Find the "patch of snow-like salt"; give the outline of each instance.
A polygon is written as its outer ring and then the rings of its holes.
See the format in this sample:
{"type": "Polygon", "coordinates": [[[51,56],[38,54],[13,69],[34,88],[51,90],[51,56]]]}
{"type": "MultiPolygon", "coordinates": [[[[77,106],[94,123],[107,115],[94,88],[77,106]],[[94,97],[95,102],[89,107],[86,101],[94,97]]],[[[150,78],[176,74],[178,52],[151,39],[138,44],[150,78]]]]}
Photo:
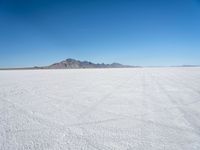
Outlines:
{"type": "Polygon", "coordinates": [[[5,150],[21,150],[25,149],[36,150],[53,150],[80,149],[123,150],[131,149],[152,150],[200,150],[200,68],[183,68],[146,68],[112,69],[87,69],[65,70],[26,70],[0,71],[0,149],[5,150]]]}

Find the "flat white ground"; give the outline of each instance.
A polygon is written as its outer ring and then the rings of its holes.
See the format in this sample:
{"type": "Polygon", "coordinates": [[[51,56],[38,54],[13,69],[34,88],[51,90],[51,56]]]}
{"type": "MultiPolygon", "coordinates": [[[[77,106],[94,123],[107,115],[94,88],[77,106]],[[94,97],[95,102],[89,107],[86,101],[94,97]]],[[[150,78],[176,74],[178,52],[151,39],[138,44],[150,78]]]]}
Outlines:
{"type": "Polygon", "coordinates": [[[0,150],[69,150],[87,150],[91,149],[106,150],[175,150],[200,150],[200,68],[136,68],[134,69],[88,69],[66,70],[40,70],[8,71],[0,71],[0,150]]]}

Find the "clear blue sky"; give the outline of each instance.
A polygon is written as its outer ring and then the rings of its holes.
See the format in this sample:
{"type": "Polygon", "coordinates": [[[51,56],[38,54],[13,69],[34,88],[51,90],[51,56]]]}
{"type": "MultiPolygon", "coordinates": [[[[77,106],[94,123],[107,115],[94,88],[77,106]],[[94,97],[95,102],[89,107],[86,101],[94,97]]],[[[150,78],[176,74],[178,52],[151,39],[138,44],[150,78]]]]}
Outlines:
{"type": "Polygon", "coordinates": [[[95,62],[103,62],[107,63],[116,62],[133,65],[171,65],[194,64],[200,64],[200,0],[0,0],[0,67],[18,67],[47,65],[68,58],[73,58],[83,60],[87,60],[95,62]]]}

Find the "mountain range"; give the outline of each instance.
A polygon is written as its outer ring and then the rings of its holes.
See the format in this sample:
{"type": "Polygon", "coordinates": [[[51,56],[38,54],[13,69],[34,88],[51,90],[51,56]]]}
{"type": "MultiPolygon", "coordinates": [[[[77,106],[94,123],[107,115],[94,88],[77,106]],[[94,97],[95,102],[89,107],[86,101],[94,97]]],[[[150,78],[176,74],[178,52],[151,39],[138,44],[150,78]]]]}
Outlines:
{"type": "Polygon", "coordinates": [[[136,67],[138,66],[123,65],[119,63],[106,64],[104,63],[95,63],[88,61],[82,61],[70,58],[67,59],[60,62],[55,63],[48,66],[37,66],[33,67],[17,68],[1,68],[0,70],[11,70],[16,69],[14,70],[21,69],[19,70],[24,69],[22,70],[31,69],[73,69],[90,68],[129,68],[136,67]]]}
{"type": "Polygon", "coordinates": [[[134,66],[123,65],[119,63],[106,64],[102,63],[95,63],[87,61],[82,61],[69,58],[65,60],[48,66],[42,67],[44,69],[71,69],[88,68],[129,68],[134,66]]]}

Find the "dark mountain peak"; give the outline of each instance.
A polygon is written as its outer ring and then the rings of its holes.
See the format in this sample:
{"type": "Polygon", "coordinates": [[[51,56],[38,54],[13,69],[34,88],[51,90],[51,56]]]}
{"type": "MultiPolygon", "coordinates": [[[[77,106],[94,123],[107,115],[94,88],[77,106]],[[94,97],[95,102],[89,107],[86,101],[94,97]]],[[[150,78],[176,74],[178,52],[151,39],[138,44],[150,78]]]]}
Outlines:
{"type": "Polygon", "coordinates": [[[74,62],[78,61],[78,60],[70,58],[68,58],[64,61],[70,62],[74,62]]]}

